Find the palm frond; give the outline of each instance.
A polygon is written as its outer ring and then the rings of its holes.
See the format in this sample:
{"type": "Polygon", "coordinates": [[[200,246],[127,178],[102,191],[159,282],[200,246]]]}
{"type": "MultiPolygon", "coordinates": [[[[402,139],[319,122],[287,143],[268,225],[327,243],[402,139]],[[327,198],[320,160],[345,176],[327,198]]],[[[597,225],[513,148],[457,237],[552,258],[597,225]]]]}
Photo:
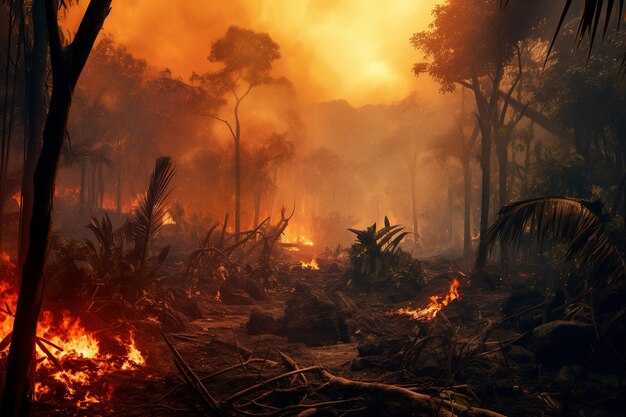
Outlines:
{"type": "Polygon", "coordinates": [[[172,191],[171,182],[175,173],[175,169],[173,165],[170,157],[160,157],[156,161],[154,170],[150,178],[147,192],[139,205],[135,211],[133,221],[133,235],[135,243],[134,252],[138,260],[140,277],[145,272],[146,264],[150,254],[152,243],[164,225],[163,218],[165,214],[169,197],[172,191]]]}
{"type": "MultiPolygon", "coordinates": [[[[580,19],[577,31],[577,46],[579,46],[584,38],[589,37],[589,56],[591,53],[600,28],[602,31],[602,39],[606,36],[609,25],[612,17],[617,16],[616,22],[617,30],[619,30],[624,14],[624,8],[626,0],[589,0],[585,0],[580,19]],[[605,19],[601,29],[600,20],[605,19]]],[[[546,56],[546,60],[550,54],[556,41],[557,37],[572,6],[574,0],[565,0],[562,12],[546,56]]],[[[626,53],[622,60],[622,71],[626,71],[626,53]]],[[[508,5],[511,0],[502,0],[503,7],[508,5]]]]}
{"type": "Polygon", "coordinates": [[[486,244],[484,250],[490,252],[498,240],[502,245],[518,247],[524,236],[534,236],[538,245],[542,245],[548,239],[566,244],[567,259],[587,268],[591,273],[593,279],[622,280],[626,277],[626,268],[620,247],[620,242],[612,234],[610,228],[611,218],[605,213],[600,200],[591,201],[560,197],[547,197],[521,201],[502,208],[495,223],[490,227],[485,238],[486,244]]]}

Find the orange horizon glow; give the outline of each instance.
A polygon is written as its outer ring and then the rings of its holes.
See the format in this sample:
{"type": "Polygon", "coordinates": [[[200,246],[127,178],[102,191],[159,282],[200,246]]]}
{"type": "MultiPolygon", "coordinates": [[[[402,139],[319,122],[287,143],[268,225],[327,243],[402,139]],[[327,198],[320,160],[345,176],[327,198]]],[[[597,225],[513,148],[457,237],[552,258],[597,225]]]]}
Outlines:
{"type": "MultiPolygon", "coordinates": [[[[138,58],[146,59],[150,65],[158,69],[169,68],[176,77],[187,80],[193,71],[204,72],[211,68],[207,58],[212,41],[222,36],[231,24],[269,33],[280,46],[282,57],[275,64],[275,75],[290,78],[300,96],[309,101],[322,101],[344,99],[354,105],[385,103],[400,100],[414,90],[432,87],[432,83],[427,77],[416,79],[410,69],[418,56],[409,43],[409,38],[414,32],[426,29],[431,19],[431,9],[441,0],[398,0],[391,3],[380,0],[308,0],[294,1],[280,0],[263,2],[244,0],[217,3],[197,0],[181,2],[157,2],[146,0],[128,0],[124,2],[113,2],[111,13],[105,23],[103,33],[111,33],[116,41],[127,46],[128,50],[138,58]]],[[[82,2],[72,7],[65,18],[64,31],[73,34],[88,2],[82,2]]]]}

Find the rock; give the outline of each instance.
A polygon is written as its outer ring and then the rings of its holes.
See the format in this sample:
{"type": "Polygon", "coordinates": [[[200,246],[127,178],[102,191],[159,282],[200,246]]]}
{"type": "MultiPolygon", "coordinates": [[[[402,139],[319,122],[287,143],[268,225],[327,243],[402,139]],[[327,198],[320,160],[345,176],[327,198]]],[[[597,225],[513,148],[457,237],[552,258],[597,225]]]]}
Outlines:
{"type": "Polygon", "coordinates": [[[545,298],[542,293],[535,289],[526,288],[522,288],[514,291],[504,304],[502,309],[505,316],[516,316],[512,321],[515,327],[523,331],[527,331],[543,323],[544,314],[542,309],[535,309],[522,314],[518,314],[544,302],[545,298]]]}
{"type": "Polygon", "coordinates": [[[156,311],[156,315],[158,319],[161,324],[161,329],[165,332],[185,332],[189,330],[189,318],[185,315],[171,308],[166,308],[164,309],[160,309],[156,311]]]}
{"type": "Polygon", "coordinates": [[[502,310],[505,316],[510,316],[521,312],[522,311],[540,304],[546,300],[542,293],[535,289],[529,289],[525,288],[514,291],[504,304],[502,310]]]}
{"type": "Polygon", "coordinates": [[[248,278],[245,283],[245,289],[248,295],[253,299],[257,301],[264,301],[268,299],[267,295],[264,290],[259,284],[258,282],[252,279],[248,278]]]}
{"type": "Polygon", "coordinates": [[[507,354],[507,358],[515,362],[520,365],[525,365],[532,364],[535,359],[534,353],[520,346],[512,345],[506,354],[507,354]]]}
{"type": "Polygon", "coordinates": [[[528,342],[527,348],[534,353],[537,361],[548,368],[557,369],[561,366],[579,364],[588,359],[593,352],[594,333],[592,326],[587,324],[573,321],[556,320],[539,326],[533,330],[528,342]]]}
{"type": "Polygon", "coordinates": [[[286,334],[290,342],[302,342],[309,346],[322,346],[349,341],[349,333],[345,318],[332,301],[305,288],[299,287],[295,294],[288,300],[284,318],[286,334]]]}
{"type": "Polygon", "coordinates": [[[560,388],[568,388],[572,386],[583,372],[582,366],[577,365],[572,366],[565,366],[561,367],[554,381],[555,385],[560,388]]]}
{"type": "Polygon", "coordinates": [[[247,323],[246,324],[247,333],[251,335],[270,334],[280,334],[278,324],[274,317],[267,313],[264,313],[256,309],[254,309],[251,314],[247,323]]]}
{"type": "Polygon", "coordinates": [[[220,299],[224,304],[231,305],[250,305],[254,304],[252,297],[246,292],[246,285],[247,279],[237,274],[232,274],[221,284],[219,289],[220,293],[220,299]]]}
{"type": "Polygon", "coordinates": [[[379,340],[377,340],[371,336],[369,336],[358,345],[358,355],[361,357],[379,355],[383,353],[383,347],[379,340]]]}

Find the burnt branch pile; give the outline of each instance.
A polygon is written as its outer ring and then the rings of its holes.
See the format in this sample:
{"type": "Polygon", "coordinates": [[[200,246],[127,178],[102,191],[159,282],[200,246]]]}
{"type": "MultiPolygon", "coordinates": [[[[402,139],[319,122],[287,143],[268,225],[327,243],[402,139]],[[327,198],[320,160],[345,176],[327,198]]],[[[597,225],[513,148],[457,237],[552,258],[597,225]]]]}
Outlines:
{"type": "Polygon", "coordinates": [[[181,383],[190,395],[184,399],[186,410],[172,404],[174,396],[165,396],[156,402],[141,405],[125,411],[124,415],[187,413],[191,412],[209,416],[344,416],[349,415],[360,416],[369,415],[392,416],[432,416],[451,417],[456,415],[495,417],[502,415],[493,411],[472,406],[460,395],[456,395],[450,390],[442,391],[437,394],[425,394],[418,392],[419,387],[412,385],[403,386],[374,381],[357,381],[334,374],[320,366],[301,367],[290,357],[278,349],[271,353],[269,348],[263,355],[256,356],[254,352],[241,347],[235,338],[238,362],[206,375],[198,374],[176,348],[170,336],[162,335],[174,358],[174,363],[181,377],[181,383]],[[223,386],[214,389],[220,392],[219,396],[209,390],[208,383],[215,385],[220,376],[223,386]],[[233,377],[240,383],[233,385],[233,377]]]}

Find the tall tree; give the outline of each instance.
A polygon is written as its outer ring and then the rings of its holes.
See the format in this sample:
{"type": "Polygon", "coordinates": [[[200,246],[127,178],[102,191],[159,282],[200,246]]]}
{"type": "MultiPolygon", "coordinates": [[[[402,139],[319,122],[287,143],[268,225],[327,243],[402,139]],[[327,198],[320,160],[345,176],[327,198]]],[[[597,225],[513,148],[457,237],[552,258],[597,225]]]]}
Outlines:
{"type": "Polygon", "coordinates": [[[22,179],[21,198],[22,198],[20,224],[18,259],[18,267],[21,269],[25,260],[29,241],[30,220],[33,208],[33,180],[35,168],[41,147],[43,130],[45,119],[45,106],[47,95],[46,83],[48,39],[45,9],[43,1],[34,1],[32,5],[32,16],[33,36],[32,47],[27,57],[28,62],[27,69],[28,119],[28,133],[22,179]]]}
{"type": "MultiPolygon", "coordinates": [[[[505,81],[507,67],[514,57],[519,41],[524,39],[537,20],[536,12],[542,0],[533,0],[522,6],[518,4],[511,5],[503,12],[500,0],[449,0],[443,4],[436,6],[433,12],[434,20],[428,31],[415,33],[411,39],[413,46],[424,53],[429,62],[415,64],[414,69],[415,74],[427,73],[441,84],[441,92],[451,92],[460,84],[473,92],[476,103],[478,123],[481,135],[481,163],[482,175],[480,219],[481,246],[489,224],[491,160],[493,133],[499,119],[501,88],[505,81]]],[[[479,251],[475,266],[477,270],[482,269],[486,260],[482,255],[485,251],[479,251]]]]}
{"type": "Polygon", "coordinates": [[[6,376],[0,414],[6,417],[14,417],[20,415],[28,415],[34,388],[28,375],[33,365],[37,323],[42,304],[44,289],[43,271],[45,265],[51,225],[56,174],[66,129],[73,91],[95,41],[110,11],[111,0],[91,0],[72,42],[64,47],[62,43],[59,29],[57,2],[53,0],[45,0],[45,9],[50,49],[50,59],[52,71],[52,93],[43,133],[42,147],[34,173],[33,192],[34,199],[30,227],[30,239],[23,269],[22,283],[17,304],[11,345],[9,351],[6,376]]]}
{"type": "Polygon", "coordinates": [[[224,66],[219,72],[210,72],[200,76],[196,76],[205,87],[214,94],[221,97],[228,93],[234,97],[233,120],[211,114],[213,118],[225,124],[228,128],[234,143],[235,204],[235,238],[238,242],[241,225],[241,138],[240,107],[242,102],[255,86],[276,82],[270,75],[273,62],[280,57],[279,45],[273,41],[268,34],[231,26],[224,37],[219,39],[212,44],[209,61],[215,63],[220,63],[224,66]]]}

